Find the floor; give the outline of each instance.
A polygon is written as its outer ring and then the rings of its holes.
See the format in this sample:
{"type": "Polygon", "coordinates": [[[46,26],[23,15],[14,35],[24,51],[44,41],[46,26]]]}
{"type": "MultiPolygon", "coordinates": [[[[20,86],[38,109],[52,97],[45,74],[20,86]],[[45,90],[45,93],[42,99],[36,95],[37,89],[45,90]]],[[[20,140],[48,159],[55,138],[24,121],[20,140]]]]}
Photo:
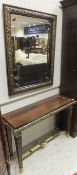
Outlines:
{"type": "MultiPolygon", "coordinates": [[[[76,173],[77,171],[77,136],[76,138],[68,137],[63,133],[65,132],[61,132],[59,136],[50,142],[45,146],[45,148],[40,149],[32,154],[32,155],[26,158],[23,162],[24,170],[22,175],[72,175],[76,173]]],[[[11,163],[11,175],[19,175],[18,165],[17,160],[12,162],[11,163]]]]}

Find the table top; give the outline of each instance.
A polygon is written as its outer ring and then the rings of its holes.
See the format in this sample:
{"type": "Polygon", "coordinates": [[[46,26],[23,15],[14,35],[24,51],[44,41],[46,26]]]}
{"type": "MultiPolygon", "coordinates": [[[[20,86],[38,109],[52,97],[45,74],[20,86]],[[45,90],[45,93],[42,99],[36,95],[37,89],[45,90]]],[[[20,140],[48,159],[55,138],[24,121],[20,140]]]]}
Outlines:
{"type": "Polygon", "coordinates": [[[5,121],[6,122],[14,129],[17,129],[26,125],[42,117],[43,116],[52,112],[59,109],[59,108],[69,105],[71,105],[77,102],[73,99],[60,95],[54,95],[56,96],[49,97],[45,99],[40,101],[27,106],[21,108],[8,113],[3,115],[3,118],[5,121]]]}

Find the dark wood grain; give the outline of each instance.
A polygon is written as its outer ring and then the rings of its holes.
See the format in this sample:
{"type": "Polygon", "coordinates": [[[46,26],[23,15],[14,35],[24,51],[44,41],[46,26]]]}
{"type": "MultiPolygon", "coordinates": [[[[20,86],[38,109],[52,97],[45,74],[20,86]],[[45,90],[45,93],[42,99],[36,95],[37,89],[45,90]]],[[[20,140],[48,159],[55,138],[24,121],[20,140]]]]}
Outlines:
{"type": "MultiPolygon", "coordinates": [[[[60,93],[71,98],[73,98],[77,99],[77,0],[63,0],[65,1],[61,1],[61,2],[63,9],[63,19],[62,36],[62,50],[61,67],[61,84],[60,93]]],[[[72,136],[76,136],[77,134],[77,105],[76,105],[74,110],[73,111],[72,132],[72,136]]]]}
{"type": "Polygon", "coordinates": [[[9,153],[7,140],[6,135],[6,134],[3,122],[1,115],[1,110],[0,113],[0,174],[2,174],[3,170],[5,170],[6,167],[7,169],[7,171],[8,175],[12,175],[10,173],[10,157],[9,153]]]}
{"type": "Polygon", "coordinates": [[[35,103],[27,106],[20,109],[14,110],[16,111],[10,112],[8,113],[3,115],[5,121],[11,125],[14,129],[16,129],[29,123],[43,116],[44,115],[45,115],[60,108],[65,105],[69,104],[69,103],[73,102],[73,99],[68,98],[63,96],[55,95],[57,96],[50,97],[48,98],[35,103]]]}
{"type": "Polygon", "coordinates": [[[65,8],[72,5],[77,4],[77,0],[64,0],[60,2],[63,8],[65,8]]]}
{"type": "MultiPolygon", "coordinates": [[[[5,124],[6,126],[8,123],[8,128],[7,126],[8,132],[10,135],[9,130],[10,129],[14,131],[12,132],[14,135],[16,147],[17,154],[19,165],[20,172],[22,172],[23,168],[22,157],[22,133],[21,133],[23,126],[27,126],[25,125],[30,124],[30,127],[33,123],[33,121],[38,123],[38,121],[41,121],[41,117],[44,117],[45,119],[45,115],[47,117],[51,116],[48,114],[52,114],[57,113],[65,109],[67,109],[67,131],[69,135],[71,128],[72,109],[72,105],[73,105],[77,102],[73,99],[71,99],[67,97],[59,95],[55,95],[55,96],[50,97],[46,99],[40,101],[27,106],[16,110],[3,115],[3,119],[5,120],[5,124]],[[37,120],[38,119],[40,120],[37,120]]],[[[9,142],[9,145],[11,144],[11,149],[12,147],[12,142],[9,142]]],[[[25,129],[27,128],[25,127],[24,127],[25,129]]],[[[8,134],[7,136],[9,136],[8,134]]],[[[8,140],[9,141],[9,137],[8,140]]],[[[9,150],[11,150],[10,148],[9,150]]]]}
{"type": "Polygon", "coordinates": [[[67,111],[67,133],[69,133],[71,128],[71,124],[72,116],[72,106],[68,108],[67,111]]]}
{"type": "Polygon", "coordinates": [[[1,133],[0,134],[0,175],[6,167],[6,163],[4,153],[2,144],[1,133]]]}
{"type": "Polygon", "coordinates": [[[9,125],[5,125],[6,133],[8,144],[10,154],[10,158],[12,161],[13,157],[13,153],[12,142],[12,138],[11,129],[7,126],[9,125]]]}

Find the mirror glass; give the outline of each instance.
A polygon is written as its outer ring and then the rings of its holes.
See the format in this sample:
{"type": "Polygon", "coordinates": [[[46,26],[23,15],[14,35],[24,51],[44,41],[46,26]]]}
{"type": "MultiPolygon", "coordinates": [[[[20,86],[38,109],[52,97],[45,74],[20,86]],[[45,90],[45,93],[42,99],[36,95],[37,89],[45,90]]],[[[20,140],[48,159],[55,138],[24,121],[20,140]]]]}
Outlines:
{"type": "MultiPolygon", "coordinates": [[[[18,86],[28,85],[34,83],[45,80],[46,72],[47,72],[48,52],[48,38],[49,24],[48,20],[38,19],[30,17],[20,16],[22,15],[16,15],[12,14],[11,17],[11,36],[14,44],[15,52],[15,64],[16,70],[18,66],[19,71],[21,71],[23,72],[19,72],[20,74],[18,78],[17,76],[19,75],[15,75],[14,76],[14,80],[16,81],[15,85],[18,86]],[[35,69],[36,67],[36,71],[35,73],[35,69]],[[31,70],[32,69],[33,67],[33,70],[31,70]],[[22,70],[21,69],[22,66],[22,70]],[[17,77],[18,79],[17,81],[17,77]],[[30,67],[30,70],[29,69],[30,67]],[[23,76],[22,74],[23,73],[23,76]]],[[[17,70],[17,74],[18,74],[18,72],[17,70]]]]}
{"type": "Polygon", "coordinates": [[[17,8],[12,6],[4,5],[4,20],[6,48],[7,67],[8,81],[9,95],[11,95],[21,91],[26,90],[25,91],[42,87],[49,85],[53,83],[53,66],[55,42],[55,36],[56,20],[56,16],[54,15],[45,14],[40,12],[33,11],[26,9],[17,8]]]}

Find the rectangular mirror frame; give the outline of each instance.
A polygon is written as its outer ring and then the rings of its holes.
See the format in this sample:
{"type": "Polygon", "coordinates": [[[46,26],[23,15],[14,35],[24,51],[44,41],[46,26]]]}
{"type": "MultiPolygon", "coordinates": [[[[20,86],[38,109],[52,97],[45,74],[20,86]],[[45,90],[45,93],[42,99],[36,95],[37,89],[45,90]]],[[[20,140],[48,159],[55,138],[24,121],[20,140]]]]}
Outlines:
{"type": "Polygon", "coordinates": [[[4,22],[4,26],[5,40],[6,56],[7,71],[8,87],[8,91],[9,95],[11,95],[15,94],[19,92],[24,92],[35,89],[43,87],[49,86],[53,84],[53,80],[54,66],[55,47],[56,28],[56,26],[57,16],[55,15],[50,14],[37,11],[27,9],[19,7],[9,5],[5,4],[3,4],[3,8],[4,22]],[[31,17],[42,19],[44,19],[48,20],[52,22],[52,39],[50,48],[49,52],[51,61],[50,61],[51,63],[50,70],[51,68],[50,73],[50,78],[49,80],[45,82],[37,83],[25,86],[15,88],[14,85],[13,68],[13,61],[12,57],[13,53],[14,52],[12,43],[11,38],[11,14],[21,15],[31,17]]]}

